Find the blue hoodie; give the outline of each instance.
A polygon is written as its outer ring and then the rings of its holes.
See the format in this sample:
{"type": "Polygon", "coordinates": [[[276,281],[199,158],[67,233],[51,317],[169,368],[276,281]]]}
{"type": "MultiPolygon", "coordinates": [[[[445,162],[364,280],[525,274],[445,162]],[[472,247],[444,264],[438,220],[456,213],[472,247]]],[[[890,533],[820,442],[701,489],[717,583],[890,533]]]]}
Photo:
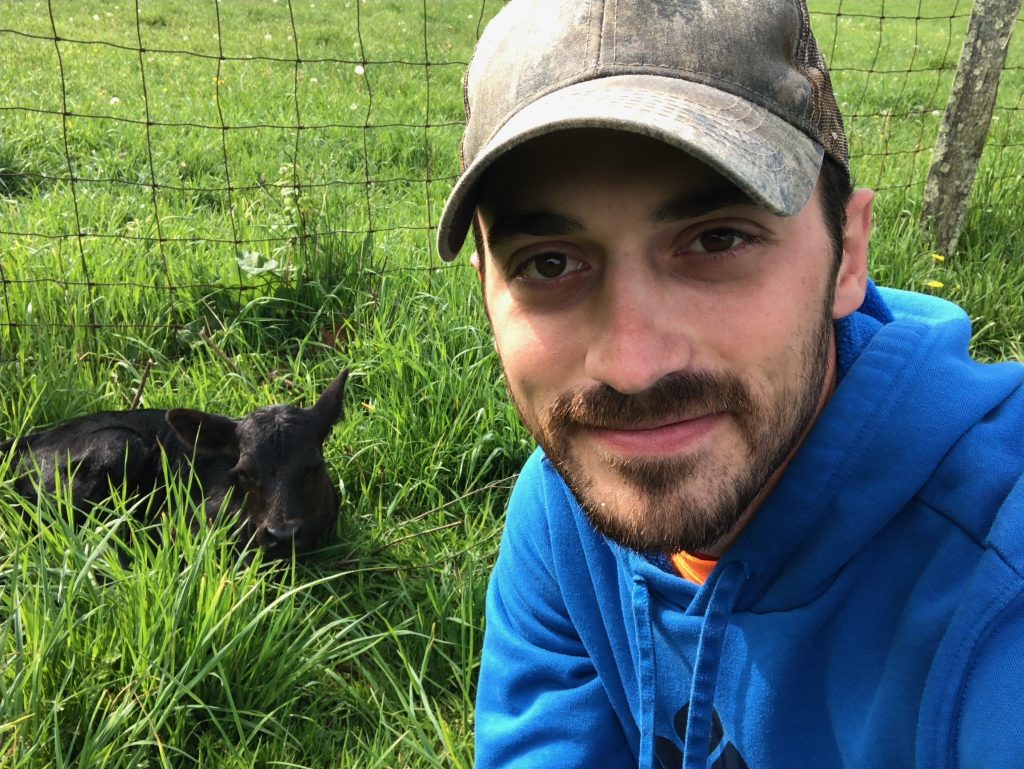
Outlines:
{"type": "Polygon", "coordinates": [[[803,446],[757,514],[700,588],[680,578],[661,560],[627,550],[597,534],[559,475],[539,449],[527,463],[513,492],[499,556],[489,586],[483,659],[478,688],[476,735],[477,769],[639,767],[646,769],[996,768],[1024,766],[1024,364],[981,365],[969,358],[970,323],[963,311],[939,298],[872,288],[864,308],[838,328],[841,381],[803,446]]]}

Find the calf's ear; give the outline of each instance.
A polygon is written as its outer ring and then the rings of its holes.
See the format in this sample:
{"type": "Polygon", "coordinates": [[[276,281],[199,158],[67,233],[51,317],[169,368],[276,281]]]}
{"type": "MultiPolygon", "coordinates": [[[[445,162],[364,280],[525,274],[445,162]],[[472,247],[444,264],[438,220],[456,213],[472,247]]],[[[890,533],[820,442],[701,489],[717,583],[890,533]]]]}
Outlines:
{"type": "Polygon", "coordinates": [[[171,409],[166,414],[166,420],[182,441],[189,447],[195,447],[197,451],[207,453],[237,453],[238,444],[237,437],[237,422],[231,418],[190,409],[171,409]]]}
{"type": "Polygon", "coordinates": [[[345,368],[336,378],[322,393],[311,410],[316,416],[321,424],[322,439],[326,439],[333,426],[343,418],[343,412],[345,385],[350,372],[345,368]]]}

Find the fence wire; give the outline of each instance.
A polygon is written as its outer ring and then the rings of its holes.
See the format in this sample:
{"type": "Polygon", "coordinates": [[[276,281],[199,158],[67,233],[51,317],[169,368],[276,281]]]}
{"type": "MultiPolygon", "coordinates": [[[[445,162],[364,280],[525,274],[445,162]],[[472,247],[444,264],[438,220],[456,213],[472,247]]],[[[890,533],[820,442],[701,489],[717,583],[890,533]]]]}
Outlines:
{"type": "MultiPolygon", "coordinates": [[[[178,353],[226,317],[248,316],[266,326],[281,322],[284,336],[314,317],[342,315],[391,275],[437,270],[432,243],[444,196],[456,176],[463,111],[461,79],[477,37],[502,0],[93,0],[0,0],[0,364],[29,360],[44,346],[75,350],[80,357],[112,355],[137,360],[178,353]]],[[[824,0],[811,3],[813,27],[829,63],[851,140],[852,165],[856,181],[917,206],[971,11],[968,0],[824,0]]],[[[1024,56],[1015,40],[1006,64],[985,159],[985,183],[1020,179],[1024,56]]]]}

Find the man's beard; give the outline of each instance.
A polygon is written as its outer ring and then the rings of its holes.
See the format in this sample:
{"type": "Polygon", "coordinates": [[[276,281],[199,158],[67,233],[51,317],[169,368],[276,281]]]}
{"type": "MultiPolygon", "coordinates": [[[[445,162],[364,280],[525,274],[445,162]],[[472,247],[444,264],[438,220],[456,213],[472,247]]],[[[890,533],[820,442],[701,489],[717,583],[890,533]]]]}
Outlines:
{"type": "Polygon", "coordinates": [[[539,425],[527,419],[521,404],[515,403],[521,417],[578,500],[594,528],[609,539],[639,552],[704,552],[733,532],[754,500],[803,439],[817,412],[828,372],[832,326],[829,312],[824,312],[798,352],[798,371],[792,381],[769,396],[757,396],[740,378],[730,373],[678,372],[668,375],[640,394],[624,395],[602,383],[564,393],[539,414],[539,425]],[[714,413],[732,420],[739,431],[745,456],[731,464],[715,463],[708,451],[699,450],[678,458],[628,458],[601,452],[598,460],[613,471],[628,493],[615,495],[630,502],[617,504],[599,490],[574,453],[572,439],[577,430],[598,427],[626,429],[714,413]]]}

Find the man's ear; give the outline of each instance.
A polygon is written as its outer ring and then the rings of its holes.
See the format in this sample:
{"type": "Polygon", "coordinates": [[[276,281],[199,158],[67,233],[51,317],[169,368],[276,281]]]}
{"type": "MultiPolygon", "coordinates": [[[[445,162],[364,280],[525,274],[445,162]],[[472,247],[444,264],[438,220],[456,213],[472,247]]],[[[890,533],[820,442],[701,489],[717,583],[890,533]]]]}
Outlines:
{"type": "Polygon", "coordinates": [[[875,193],[868,189],[858,189],[852,195],[846,206],[847,220],[844,230],[843,253],[836,279],[835,294],[832,313],[832,318],[836,320],[851,314],[861,306],[865,296],[867,284],[867,269],[870,237],[872,224],[872,210],[875,193]]]}

